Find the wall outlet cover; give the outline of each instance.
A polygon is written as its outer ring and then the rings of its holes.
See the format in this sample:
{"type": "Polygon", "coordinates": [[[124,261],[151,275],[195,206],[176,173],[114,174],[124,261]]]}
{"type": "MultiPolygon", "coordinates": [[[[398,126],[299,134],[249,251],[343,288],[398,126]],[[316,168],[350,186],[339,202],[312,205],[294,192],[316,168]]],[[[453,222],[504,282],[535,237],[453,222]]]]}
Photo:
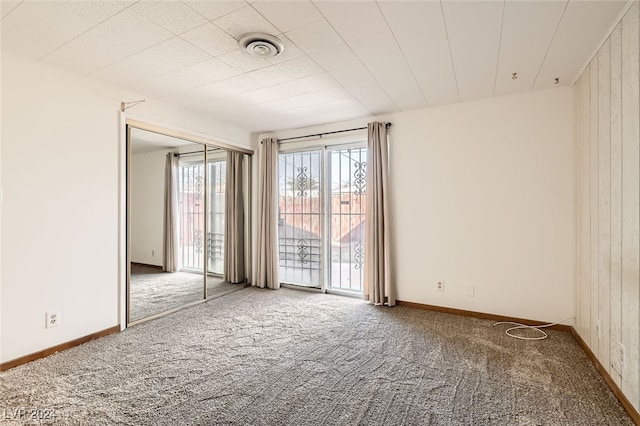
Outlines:
{"type": "Polygon", "coordinates": [[[46,321],[45,328],[49,328],[56,327],[60,325],[60,320],[61,320],[59,311],[55,311],[53,312],[46,312],[45,317],[46,321]]]}

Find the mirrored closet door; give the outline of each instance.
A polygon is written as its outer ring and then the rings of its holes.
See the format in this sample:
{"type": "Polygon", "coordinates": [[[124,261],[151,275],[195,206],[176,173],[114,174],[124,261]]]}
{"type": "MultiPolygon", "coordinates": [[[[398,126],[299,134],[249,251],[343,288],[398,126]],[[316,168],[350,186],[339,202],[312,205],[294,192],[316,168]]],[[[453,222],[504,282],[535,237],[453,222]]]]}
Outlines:
{"type": "Polygon", "coordinates": [[[127,282],[127,321],[129,325],[199,303],[209,298],[217,297],[242,288],[246,285],[249,274],[249,248],[250,151],[236,150],[226,146],[215,146],[213,141],[203,143],[200,137],[187,135],[133,121],[127,120],[128,172],[127,193],[127,254],[129,268],[127,282]]]}

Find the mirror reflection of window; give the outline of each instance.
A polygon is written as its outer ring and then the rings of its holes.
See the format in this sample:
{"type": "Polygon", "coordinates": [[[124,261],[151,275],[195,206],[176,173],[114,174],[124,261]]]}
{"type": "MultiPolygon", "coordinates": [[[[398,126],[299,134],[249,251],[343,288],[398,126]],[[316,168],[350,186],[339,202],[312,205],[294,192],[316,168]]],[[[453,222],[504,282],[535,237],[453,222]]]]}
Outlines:
{"type": "Polygon", "coordinates": [[[248,172],[250,158],[248,154],[208,146],[205,155],[204,145],[146,130],[129,127],[128,218],[128,253],[130,264],[128,284],[128,323],[132,323],[159,315],[243,288],[247,282],[248,214],[248,172]]]}

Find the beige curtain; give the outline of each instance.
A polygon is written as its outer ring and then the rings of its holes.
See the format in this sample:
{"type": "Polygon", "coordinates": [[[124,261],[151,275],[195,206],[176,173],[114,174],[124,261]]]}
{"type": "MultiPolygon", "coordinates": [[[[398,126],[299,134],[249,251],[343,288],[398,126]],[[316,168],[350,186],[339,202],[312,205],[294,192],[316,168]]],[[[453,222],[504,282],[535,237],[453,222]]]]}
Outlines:
{"type": "Polygon", "coordinates": [[[237,283],[244,282],[246,278],[245,271],[245,258],[244,233],[245,227],[244,216],[243,163],[244,154],[237,152],[229,151],[227,154],[226,173],[225,194],[225,223],[224,246],[224,281],[232,283],[237,283]]]}
{"type": "Polygon", "coordinates": [[[366,207],[364,278],[364,297],[368,302],[379,305],[395,306],[395,296],[391,281],[390,229],[389,208],[389,187],[388,176],[389,160],[388,143],[386,123],[374,122],[368,124],[368,142],[366,187],[367,192],[366,207]]]}
{"type": "Polygon", "coordinates": [[[261,142],[259,169],[258,198],[257,263],[255,285],[262,288],[266,287],[276,289],[280,287],[278,272],[278,251],[277,214],[277,174],[278,144],[277,139],[269,138],[261,142]]]}
{"type": "Polygon", "coordinates": [[[170,152],[166,157],[164,191],[164,221],[163,244],[163,270],[167,272],[175,272],[179,269],[177,252],[178,248],[178,216],[177,189],[178,157],[170,152]]]}

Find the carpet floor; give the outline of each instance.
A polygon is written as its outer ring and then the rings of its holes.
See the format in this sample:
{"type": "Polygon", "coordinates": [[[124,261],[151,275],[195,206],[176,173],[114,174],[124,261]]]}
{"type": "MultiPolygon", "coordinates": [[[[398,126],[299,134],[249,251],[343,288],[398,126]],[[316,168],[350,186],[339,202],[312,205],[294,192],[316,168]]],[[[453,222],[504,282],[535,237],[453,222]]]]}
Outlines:
{"type": "MultiPolygon", "coordinates": [[[[285,289],[276,291],[247,288],[1,373],[0,398],[2,409],[51,409],[58,415],[54,424],[85,425],[408,425],[630,425],[634,424],[569,333],[551,331],[546,341],[522,341],[507,337],[502,326],[493,327],[490,321],[400,307],[388,308],[372,306],[351,298],[285,289]]],[[[21,420],[14,424],[30,424],[21,420]]]]}
{"type": "MultiPolygon", "coordinates": [[[[171,310],[203,299],[203,274],[184,272],[165,273],[159,269],[138,265],[132,265],[131,270],[130,311],[130,321],[134,321],[171,310]]],[[[209,297],[220,293],[243,288],[245,284],[232,284],[224,281],[219,277],[207,276],[207,293],[209,297]]]]}

